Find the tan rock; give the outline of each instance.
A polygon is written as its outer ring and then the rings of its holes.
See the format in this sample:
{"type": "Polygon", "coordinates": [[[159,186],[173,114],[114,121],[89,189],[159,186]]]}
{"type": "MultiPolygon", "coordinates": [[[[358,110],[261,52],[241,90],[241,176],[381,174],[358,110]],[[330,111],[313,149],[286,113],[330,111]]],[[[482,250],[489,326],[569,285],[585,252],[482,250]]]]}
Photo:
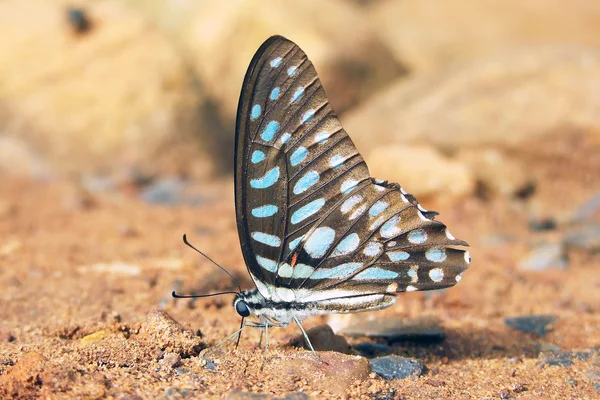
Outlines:
{"type": "Polygon", "coordinates": [[[190,144],[196,126],[200,97],[194,89],[192,77],[175,48],[152,24],[117,1],[105,0],[86,3],[85,10],[91,22],[90,29],[84,33],[76,34],[67,22],[67,1],[35,0],[27,1],[11,0],[0,3],[0,102],[4,108],[1,123],[10,126],[10,132],[28,140],[34,148],[63,170],[74,171],[109,169],[124,165],[142,165],[152,170],[158,169],[162,161],[171,165],[182,164],[197,157],[198,149],[190,144]],[[191,149],[182,153],[181,148],[191,149]]]}
{"type": "Polygon", "coordinates": [[[181,356],[195,356],[199,354],[200,350],[204,347],[200,338],[196,336],[190,330],[186,329],[163,310],[155,309],[148,313],[141,329],[139,339],[142,342],[150,343],[161,350],[178,354],[181,356]]]}
{"type": "MultiPolygon", "coordinates": [[[[344,337],[335,334],[329,325],[325,324],[310,329],[306,331],[308,337],[313,347],[316,351],[335,351],[340,353],[349,354],[350,352],[350,346],[344,337]]],[[[302,347],[305,349],[310,350],[309,346],[306,342],[304,336],[301,334],[292,341],[290,345],[297,347],[302,347]]]]}
{"type": "Polygon", "coordinates": [[[531,184],[534,180],[531,169],[526,168],[523,164],[499,150],[491,148],[472,148],[459,152],[456,158],[466,165],[478,181],[484,185],[486,190],[506,196],[512,196],[519,191],[531,184]]]}
{"type": "Polygon", "coordinates": [[[371,175],[379,179],[400,183],[403,188],[417,197],[434,196],[442,197],[446,196],[455,197],[470,193],[474,187],[473,175],[467,167],[458,161],[444,157],[432,147],[423,145],[407,146],[390,146],[377,148],[366,156],[371,175]]]}
{"type": "Polygon", "coordinates": [[[600,87],[600,52],[594,49],[559,47],[548,47],[512,52],[463,68],[429,77],[422,76],[398,82],[343,118],[343,123],[360,150],[367,152],[379,146],[417,140],[431,142],[437,147],[452,151],[468,146],[478,146],[492,144],[512,145],[531,138],[554,134],[565,126],[600,131],[600,98],[597,94],[600,87]]]}
{"type": "Polygon", "coordinates": [[[600,8],[595,0],[573,0],[566,8],[563,0],[461,0],[392,0],[377,3],[369,9],[372,25],[399,60],[406,63],[411,70],[417,73],[443,69],[510,49],[525,46],[551,45],[557,43],[565,43],[596,46],[600,45],[600,8]]]}
{"type": "Polygon", "coordinates": [[[236,0],[224,2],[203,1],[197,8],[187,36],[186,43],[192,54],[196,68],[210,94],[217,99],[225,116],[231,118],[235,116],[240,90],[245,72],[254,53],[263,41],[274,34],[282,35],[295,42],[304,50],[315,65],[335,109],[339,113],[367,97],[394,77],[402,74],[403,70],[372,30],[358,6],[339,0],[324,1],[310,0],[291,2],[284,0],[268,0],[257,2],[236,0]]]}
{"type": "Polygon", "coordinates": [[[320,352],[319,355],[326,363],[320,362],[311,352],[307,352],[301,355],[292,354],[287,358],[274,359],[268,363],[269,370],[276,371],[275,376],[275,380],[292,381],[300,379],[307,380],[309,385],[313,390],[324,391],[338,395],[344,395],[352,384],[365,380],[369,376],[370,370],[370,366],[368,360],[362,357],[356,356],[350,356],[335,352],[320,352]]]}

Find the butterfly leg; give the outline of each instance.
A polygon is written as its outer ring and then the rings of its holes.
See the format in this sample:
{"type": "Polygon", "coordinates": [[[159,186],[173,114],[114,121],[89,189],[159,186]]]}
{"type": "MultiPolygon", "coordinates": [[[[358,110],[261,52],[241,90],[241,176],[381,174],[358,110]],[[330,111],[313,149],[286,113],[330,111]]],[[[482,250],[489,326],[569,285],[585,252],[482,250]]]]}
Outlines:
{"type": "Polygon", "coordinates": [[[301,324],[295,316],[293,319],[299,327],[303,335],[305,340],[312,352],[319,361],[323,363],[328,365],[328,363],[322,359],[314,349],[307,334],[303,328],[301,324]]]}
{"type": "Polygon", "coordinates": [[[246,326],[246,324],[243,324],[238,330],[219,343],[207,349],[202,357],[202,358],[206,360],[208,358],[204,357],[207,356],[209,352],[210,352],[218,348],[227,342],[231,340],[241,333],[242,331],[246,326]]]}
{"type": "Polygon", "coordinates": [[[268,344],[268,330],[269,324],[270,323],[266,322],[264,327],[265,337],[265,343],[264,358],[263,362],[266,361],[267,356],[268,344]]]}

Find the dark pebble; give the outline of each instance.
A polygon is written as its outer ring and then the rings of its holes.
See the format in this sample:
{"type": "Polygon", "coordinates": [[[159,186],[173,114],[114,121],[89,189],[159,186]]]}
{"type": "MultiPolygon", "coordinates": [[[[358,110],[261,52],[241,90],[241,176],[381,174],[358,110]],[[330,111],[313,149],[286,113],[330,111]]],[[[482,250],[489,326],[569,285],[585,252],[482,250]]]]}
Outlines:
{"type": "Polygon", "coordinates": [[[385,356],[370,360],[372,371],[376,373],[387,380],[396,379],[404,379],[413,376],[422,376],[426,371],[426,367],[420,360],[396,356],[385,356]]]}
{"type": "Polygon", "coordinates": [[[153,182],[142,190],[141,197],[145,202],[153,204],[176,205],[180,204],[183,190],[185,185],[183,181],[175,178],[164,178],[153,182]]]}
{"type": "Polygon", "coordinates": [[[390,390],[392,391],[387,391],[385,392],[381,391],[374,394],[373,397],[374,400],[395,400],[404,399],[404,398],[397,395],[395,390],[390,390]]]}
{"type": "Polygon", "coordinates": [[[181,368],[175,368],[174,371],[176,375],[183,375],[189,372],[189,369],[181,368]]]}
{"type": "Polygon", "coordinates": [[[599,395],[600,393],[600,382],[596,382],[595,384],[594,382],[594,387],[599,395]]]}
{"type": "Polygon", "coordinates": [[[556,221],[552,218],[544,218],[546,219],[532,220],[529,222],[529,226],[530,230],[539,232],[547,231],[556,229],[557,225],[556,221]]]}
{"type": "Polygon", "coordinates": [[[368,358],[371,358],[377,355],[385,354],[390,352],[391,348],[390,346],[384,344],[364,342],[362,342],[353,346],[354,349],[362,355],[368,358]]]}
{"type": "Polygon", "coordinates": [[[593,354],[589,352],[574,352],[564,351],[557,353],[544,353],[540,354],[538,364],[543,367],[550,366],[554,366],[567,367],[572,365],[574,360],[587,361],[593,354]]]}
{"type": "Polygon", "coordinates": [[[531,316],[513,317],[505,318],[504,322],[508,326],[516,330],[527,333],[533,333],[540,337],[545,336],[549,330],[549,325],[553,323],[556,319],[556,315],[529,315],[531,316]]]}
{"type": "Polygon", "coordinates": [[[409,341],[431,343],[442,341],[445,337],[445,333],[438,320],[433,318],[419,318],[411,320],[405,320],[401,318],[388,318],[388,319],[373,321],[359,321],[355,324],[343,329],[340,333],[353,337],[363,337],[382,338],[391,343],[401,341],[409,341]]]}

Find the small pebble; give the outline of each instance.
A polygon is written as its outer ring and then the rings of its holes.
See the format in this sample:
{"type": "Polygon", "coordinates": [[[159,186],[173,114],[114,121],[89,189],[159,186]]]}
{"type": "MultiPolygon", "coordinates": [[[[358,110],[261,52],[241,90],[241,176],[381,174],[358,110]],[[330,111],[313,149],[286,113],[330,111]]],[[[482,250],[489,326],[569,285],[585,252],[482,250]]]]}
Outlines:
{"type": "Polygon", "coordinates": [[[413,376],[421,376],[426,372],[426,368],[422,361],[415,359],[396,356],[386,356],[377,358],[370,360],[372,370],[386,380],[397,379],[404,379],[413,376]]]}
{"type": "Polygon", "coordinates": [[[529,227],[531,231],[537,232],[541,232],[545,231],[554,230],[557,228],[557,223],[555,219],[551,218],[543,218],[545,219],[533,220],[529,221],[529,227]]]}
{"type": "Polygon", "coordinates": [[[554,315],[532,315],[528,316],[514,317],[505,318],[504,322],[508,326],[519,331],[527,333],[533,333],[540,337],[545,336],[549,330],[549,326],[558,318],[554,315]]]}
{"type": "Polygon", "coordinates": [[[160,361],[160,364],[164,366],[164,367],[175,368],[179,366],[180,364],[181,358],[179,354],[171,352],[168,352],[164,353],[163,357],[160,361]]]}
{"type": "Polygon", "coordinates": [[[536,247],[519,263],[519,267],[524,270],[539,271],[551,268],[555,268],[564,269],[568,267],[568,262],[563,243],[544,243],[536,247]]]}

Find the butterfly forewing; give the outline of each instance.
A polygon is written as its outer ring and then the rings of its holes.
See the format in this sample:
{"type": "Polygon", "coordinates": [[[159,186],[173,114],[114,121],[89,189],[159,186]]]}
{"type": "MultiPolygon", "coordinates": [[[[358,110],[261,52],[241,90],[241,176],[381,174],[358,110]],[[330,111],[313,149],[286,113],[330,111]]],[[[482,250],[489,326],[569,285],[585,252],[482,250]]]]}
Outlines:
{"type": "Polygon", "coordinates": [[[263,44],[253,59],[246,75],[238,108],[236,139],[236,210],[240,239],[246,264],[258,288],[265,297],[270,298],[269,288],[285,282],[286,270],[276,273],[314,223],[328,209],[342,197],[341,187],[368,179],[368,169],[331,108],[313,65],[299,47],[282,37],[273,37],[263,44]]]}
{"type": "Polygon", "coordinates": [[[368,168],[330,106],[314,67],[299,47],[282,37],[273,37],[264,43],[253,58],[245,78],[238,108],[236,136],[236,211],[239,234],[246,265],[261,294],[275,301],[290,300],[278,298],[277,288],[291,288],[297,301],[316,297],[326,298],[326,293],[331,290],[350,295],[433,289],[450,286],[459,280],[462,272],[469,265],[468,252],[451,247],[468,245],[452,237],[442,223],[432,220],[436,213],[423,210],[414,197],[396,185],[370,179],[368,168]]]}

